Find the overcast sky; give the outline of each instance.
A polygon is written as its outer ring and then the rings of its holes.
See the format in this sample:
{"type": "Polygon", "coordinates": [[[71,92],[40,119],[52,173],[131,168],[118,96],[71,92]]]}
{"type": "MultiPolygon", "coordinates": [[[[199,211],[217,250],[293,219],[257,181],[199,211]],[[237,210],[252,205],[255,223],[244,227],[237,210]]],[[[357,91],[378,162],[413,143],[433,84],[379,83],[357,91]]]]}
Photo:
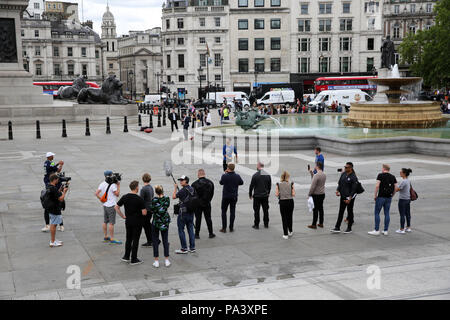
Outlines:
{"type": "MultiPolygon", "coordinates": [[[[164,0],[109,0],[110,10],[114,15],[117,28],[117,35],[127,34],[129,30],[143,30],[161,26],[161,10],[164,0]]],[[[69,2],[75,2],[79,3],[79,11],[80,21],[82,18],[82,2],[84,2],[84,20],[92,20],[94,23],[94,30],[100,34],[101,34],[101,27],[102,17],[106,9],[107,0],[69,0],[69,2]]]]}

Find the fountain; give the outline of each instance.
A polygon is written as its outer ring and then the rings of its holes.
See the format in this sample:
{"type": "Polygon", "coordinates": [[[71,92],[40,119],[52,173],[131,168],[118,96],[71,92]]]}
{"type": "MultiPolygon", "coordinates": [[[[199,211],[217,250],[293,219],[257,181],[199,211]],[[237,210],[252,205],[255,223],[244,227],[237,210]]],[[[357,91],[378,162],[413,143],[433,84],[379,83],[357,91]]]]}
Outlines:
{"type": "MultiPolygon", "coordinates": [[[[390,73],[390,76],[376,78],[369,81],[377,85],[379,91],[372,102],[360,102],[352,103],[349,116],[343,120],[344,124],[351,127],[374,128],[389,128],[393,129],[398,128],[423,128],[444,127],[449,119],[443,116],[440,110],[440,106],[438,102],[419,101],[400,101],[400,95],[409,93],[409,91],[402,90],[402,86],[411,85],[419,82],[423,79],[419,77],[408,77],[404,78],[400,77],[397,64],[395,65],[390,73]],[[388,88],[383,90],[383,86],[388,88]]],[[[380,72],[387,76],[387,72],[380,72]]]]}

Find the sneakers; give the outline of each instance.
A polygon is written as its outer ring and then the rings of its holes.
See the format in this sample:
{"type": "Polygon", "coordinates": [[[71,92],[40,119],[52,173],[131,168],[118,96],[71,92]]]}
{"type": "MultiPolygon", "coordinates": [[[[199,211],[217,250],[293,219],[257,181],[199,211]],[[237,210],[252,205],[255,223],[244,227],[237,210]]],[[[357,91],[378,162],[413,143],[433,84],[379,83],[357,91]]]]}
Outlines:
{"type": "Polygon", "coordinates": [[[130,265],[135,266],[133,265],[138,265],[143,263],[144,262],[139,259],[135,259],[137,260],[132,260],[130,263],[130,265]]]}
{"type": "Polygon", "coordinates": [[[118,244],[118,245],[122,244],[122,242],[118,240],[112,239],[111,238],[110,244],[118,244]]]}
{"type": "Polygon", "coordinates": [[[388,236],[388,231],[383,231],[381,232],[384,236],[388,236]]]}
{"type": "Polygon", "coordinates": [[[209,237],[211,239],[216,237],[216,235],[214,234],[210,234],[209,237]]]}
{"type": "Polygon", "coordinates": [[[333,229],[331,229],[330,232],[333,233],[341,233],[341,231],[339,229],[335,228],[333,229]]]}
{"type": "Polygon", "coordinates": [[[291,237],[293,236],[293,232],[288,232],[288,236],[291,237]]]}
{"type": "Polygon", "coordinates": [[[191,253],[195,253],[196,251],[195,247],[194,249],[189,249],[188,252],[191,253]]]}
{"type": "Polygon", "coordinates": [[[157,260],[156,259],[152,265],[154,266],[152,267],[159,268],[159,261],[157,260]]]}
{"type": "Polygon", "coordinates": [[[56,240],[54,241],[56,242],[50,242],[49,245],[51,247],[58,247],[63,245],[62,241],[56,240]]]}
{"type": "Polygon", "coordinates": [[[59,231],[64,232],[65,229],[64,226],[60,226],[59,231]]]}
{"type": "Polygon", "coordinates": [[[152,243],[147,243],[149,242],[142,244],[141,247],[146,248],[151,248],[152,247],[152,243]]]}
{"type": "Polygon", "coordinates": [[[378,236],[381,234],[380,231],[373,230],[373,231],[368,232],[369,235],[378,236]]]}
{"type": "Polygon", "coordinates": [[[165,265],[166,267],[170,267],[171,263],[167,258],[165,261],[165,265]]]}
{"type": "Polygon", "coordinates": [[[40,230],[43,232],[49,232],[50,231],[50,227],[51,226],[47,225],[45,227],[40,230]]]}
{"type": "Polygon", "coordinates": [[[290,239],[289,238],[288,236],[284,235],[281,237],[286,240],[290,239]]]}
{"type": "Polygon", "coordinates": [[[405,230],[398,229],[397,231],[396,229],[396,233],[403,234],[407,233],[405,231],[405,230]]]}
{"type": "Polygon", "coordinates": [[[123,257],[122,256],[121,261],[128,263],[130,263],[131,260],[129,258],[123,257]]]}
{"type": "Polygon", "coordinates": [[[106,242],[110,242],[111,241],[110,237],[104,237],[103,241],[106,242]]]}
{"type": "Polygon", "coordinates": [[[406,227],[405,232],[410,233],[412,232],[411,228],[407,228],[406,227]]]}
{"type": "Polygon", "coordinates": [[[184,249],[178,249],[180,250],[175,250],[175,253],[178,254],[188,254],[188,250],[184,249]]]}
{"type": "Polygon", "coordinates": [[[321,224],[316,225],[321,228],[324,228],[324,226],[325,225],[321,224]]]}
{"type": "Polygon", "coordinates": [[[259,226],[255,225],[253,225],[252,228],[258,230],[259,230],[259,226]]]}
{"type": "Polygon", "coordinates": [[[352,233],[352,230],[350,228],[348,228],[342,233],[346,234],[348,234],[352,233]]]}
{"type": "Polygon", "coordinates": [[[313,229],[317,229],[317,226],[315,225],[308,225],[308,228],[313,229]]]}

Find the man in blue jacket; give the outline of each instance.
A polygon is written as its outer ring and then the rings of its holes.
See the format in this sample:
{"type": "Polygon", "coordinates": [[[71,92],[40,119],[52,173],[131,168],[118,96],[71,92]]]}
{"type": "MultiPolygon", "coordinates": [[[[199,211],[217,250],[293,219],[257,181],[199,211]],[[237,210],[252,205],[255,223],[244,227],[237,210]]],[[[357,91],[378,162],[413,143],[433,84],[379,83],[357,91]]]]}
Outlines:
{"type": "Polygon", "coordinates": [[[239,175],[234,172],[236,166],[232,163],[227,165],[227,169],[224,174],[223,174],[219,183],[224,186],[223,187],[222,202],[221,206],[222,212],[222,228],[219,232],[226,233],[227,219],[227,214],[228,206],[230,206],[230,223],[229,228],[230,232],[234,232],[234,225],[236,204],[238,199],[238,187],[244,184],[242,179],[239,175]]]}

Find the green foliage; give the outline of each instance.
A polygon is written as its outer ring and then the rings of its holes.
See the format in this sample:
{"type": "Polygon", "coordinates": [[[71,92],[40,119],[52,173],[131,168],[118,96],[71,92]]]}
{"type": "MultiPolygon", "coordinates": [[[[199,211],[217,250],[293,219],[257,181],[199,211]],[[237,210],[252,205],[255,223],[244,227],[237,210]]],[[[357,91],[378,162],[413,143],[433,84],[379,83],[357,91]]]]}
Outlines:
{"type": "Polygon", "coordinates": [[[399,51],[402,58],[402,63],[409,64],[413,74],[424,78],[424,84],[438,88],[450,86],[450,0],[440,0],[436,6],[436,24],[428,30],[419,31],[415,34],[410,34],[405,38],[400,46],[399,51]]]}

